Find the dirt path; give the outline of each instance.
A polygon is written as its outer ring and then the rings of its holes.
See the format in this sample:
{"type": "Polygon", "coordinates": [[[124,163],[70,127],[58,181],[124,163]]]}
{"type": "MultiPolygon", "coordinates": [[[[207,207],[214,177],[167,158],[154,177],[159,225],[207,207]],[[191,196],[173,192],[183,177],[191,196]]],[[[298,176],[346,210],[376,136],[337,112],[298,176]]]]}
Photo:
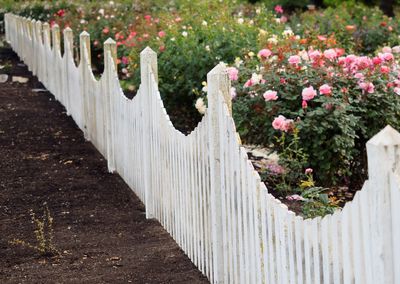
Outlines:
{"type": "Polygon", "coordinates": [[[32,89],[42,88],[41,84],[27,72],[26,66],[21,66],[17,57],[8,49],[0,48],[0,72],[30,78],[26,84],[13,82],[0,83],[0,283],[208,283],[158,222],[145,219],[144,208],[138,199],[119,176],[107,173],[106,162],[91,144],[84,141],[82,132],[77,128],[72,119],[65,114],[65,109],[47,92],[33,92],[32,89]],[[41,217],[46,201],[54,221],[54,243],[61,253],[61,257],[44,257],[29,248],[10,244],[9,241],[15,238],[35,243],[34,229],[29,212],[30,208],[41,217]]]}

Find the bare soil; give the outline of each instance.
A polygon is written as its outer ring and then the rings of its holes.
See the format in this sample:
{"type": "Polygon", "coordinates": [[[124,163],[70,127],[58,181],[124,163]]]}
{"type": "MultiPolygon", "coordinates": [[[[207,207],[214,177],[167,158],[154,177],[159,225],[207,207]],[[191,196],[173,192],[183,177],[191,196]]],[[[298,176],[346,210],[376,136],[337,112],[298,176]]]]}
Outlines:
{"type": "Polygon", "coordinates": [[[10,49],[0,47],[0,65],[4,66],[0,71],[11,76],[5,84],[0,82],[0,283],[209,283],[201,274],[158,222],[146,219],[143,205],[131,190],[118,175],[108,173],[105,160],[92,145],[84,140],[83,135],[71,118],[67,116],[64,108],[47,92],[35,92],[31,90],[44,87],[33,77],[10,49]],[[9,243],[15,238],[36,244],[34,226],[29,213],[31,209],[41,218],[45,206],[46,202],[53,219],[54,243],[61,255],[55,256],[43,256],[29,247],[9,243]],[[11,82],[12,75],[30,78],[26,84],[11,82]]]}

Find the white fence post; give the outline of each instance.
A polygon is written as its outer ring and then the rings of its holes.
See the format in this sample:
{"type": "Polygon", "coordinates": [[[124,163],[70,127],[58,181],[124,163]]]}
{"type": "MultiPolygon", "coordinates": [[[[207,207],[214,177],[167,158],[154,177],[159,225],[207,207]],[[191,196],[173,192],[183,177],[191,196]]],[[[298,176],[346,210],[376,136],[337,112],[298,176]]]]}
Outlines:
{"type": "Polygon", "coordinates": [[[367,142],[368,161],[370,210],[371,254],[371,267],[366,268],[372,270],[373,278],[372,283],[378,283],[387,284],[394,283],[394,270],[393,241],[397,242],[400,240],[393,240],[392,236],[393,232],[392,226],[391,205],[391,201],[390,174],[398,168],[400,160],[400,153],[399,149],[400,143],[400,134],[390,126],[387,126],[367,142]]]}
{"type": "Polygon", "coordinates": [[[60,72],[58,62],[58,58],[61,54],[60,45],[60,29],[58,25],[56,24],[55,23],[51,29],[52,43],[51,57],[52,59],[51,70],[52,70],[51,74],[51,79],[49,78],[48,77],[49,81],[50,90],[56,98],[58,100],[60,100],[60,94],[59,90],[61,90],[60,81],[60,72]]]}
{"type": "Polygon", "coordinates": [[[10,17],[9,19],[10,14],[9,13],[5,13],[4,16],[4,22],[5,32],[5,36],[6,42],[10,43],[10,34],[9,23],[10,17]]]}
{"type": "Polygon", "coordinates": [[[226,283],[224,276],[224,270],[226,263],[224,263],[223,222],[227,221],[222,219],[226,212],[222,212],[222,194],[225,194],[225,179],[223,175],[224,169],[220,166],[224,157],[223,152],[223,145],[221,145],[221,137],[226,130],[221,128],[223,117],[223,112],[222,101],[229,93],[229,80],[225,65],[220,63],[207,74],[208,90],[208,110],[209,124],[211,129],[209,145],[210,149],[210,157],[211,201],[211,214],[212,246],[213,263],[214,279],[213,283],[226,283]]]}
{"type": "Polygon", "coordinates": [[[142,141],[143,145],[143,151],[142,156],[144,171],[144,178],[145,180],[144,185],[146,213],[146,218],[154,218],[154,199],[151,178],[152,180],[151,165],[152,161],[150,159],[150,152],[151,150],[149,146],[150,142],[151,122],[152,117],[151,108],[151,103],[153,94],[152,91],[153,89],[151,85],[151,74],[153,74],[157,83],[158,78],[157,55],[151,48],[147,47],[140,53],[141,82],[141,92],[143,92],[144,100],[144,106],[146,109],[141,109],[143,125],[142,126],[143,132],[143,137],[142,141]]]}
{"type": "Polygon", "coordinates": [[[70,78],[70,62],[73,61],[74,56],[73,55],[73,32],[71,28],[67,27],[68,28],[65,28],[63,32],[64,46],[64,54],[63,56],[65,60],[64,62],[65,66],[64,66],[63,70],[65,70],[65,74],[61,80],[63,82],[62,87],[62,94],[61,96],[63,97],[67,113],[67,115],[71,115],[71,109],[70,94],[71,90],[69,89],[70,83],[69,84],[70,78]]]}
{"type": "Polygon", "coordinates": [[[85,139],[90,142],[89,128],[88,130],[89,118],[88,93],[87,86],[88,88],[88,74],[87,70],[88,66],[91,66],[91,58],[90,39],[90,35],[85,30],[80,35],[80,62],[79,66],[80,70],[80,84],[81,96],[83,103],[82,102],[83,111],[82,109],[83,121],[84,129],[83,130],[85,139]]]}
{"type": "Polygon", "coordinates": [[[49,62],[49,59],[48,55],[50,51],[50,27],[48,23],[45,23],[42,25],[43,37],[44,50],[43,54],[44,58],[42,58],[43,66],[42,64],[43,70],[43,74],[42,83],[47,87],[49,86],[49,82],[48,78],[52,76],[51,71],[50,65],[51,67],[52,62],[49,62]]]}
{"type": "Polygon", "coordinates": [[[35,35],[36,40],[35,45],[35,56],[38,57],[34,60],[36,60],[35,67],[35,73],[39,80],[42,81],[42,77],[43,71],[42,73],[43,67],[43,38],[42,25],[41,21],[37,21],[35,25],[35,29],[36,37],[35,35]]]}
{"type": "Polygon", "coordinates": [[[116,42],[110,38],[104,42],[104,68],[106,79],[106,83],[105,94],[106,98],[105,102],[105,106],[106,123],[105,128],[106,138],[107,152],[107,156],[108,172],[115,172],[115,166],[114,143],[114,129],[113,125],[114,121],[113,111],[114,109],[112,96],[116,95],[115,92],[115,82],[117,74],[117,49],[116,42]]]}

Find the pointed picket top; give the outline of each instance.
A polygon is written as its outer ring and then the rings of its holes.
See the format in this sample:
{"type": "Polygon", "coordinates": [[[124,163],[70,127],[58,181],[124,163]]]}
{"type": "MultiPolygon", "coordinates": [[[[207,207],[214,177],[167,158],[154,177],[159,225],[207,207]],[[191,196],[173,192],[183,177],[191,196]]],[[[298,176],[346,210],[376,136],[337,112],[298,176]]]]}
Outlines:
{"type": "Polygon", "coordinates": [[[108,45],[116,44],[116,43],[110,36],[104,43],[105,45],[110,44],[108,45]]]}
{"type": "Polygon", "coordinates": [[[108,63],[107,52],[109,51],[111,54],[112,59],[113,59],[115,71],[117,71],[117,48],[116,43],[113,39],[109,37],[104,43],[104,61],[105,67],[108,63]]]}
{"type": "Polygon", "coordinates": [[[228,75],[226,64],[221,62],[213,68],[207,75],[207,82],[208,86],[207,87],[208,91],[207,94],[209,102],[216,101],[218,95],[222,94],[230,115],[232,115],[232,98],[230,94],[230,81],[228,75]]]}
{"type": "Polygon", "coordinates": [[[400,133],[388,124],[387,126],[374,136],[367,142],[367,145],[380,146],[393,146],[400,145],[400,133]]]}
{"type": "Polygon", "coordinates": [[[155,51],[153,51],[148,45],[146,48],[142,50],[140,54],[143,55],[157,55],[155,51]]]}
{"type": "Polygon", "coordinates": [[[87,31],[83,31],[80,33],[80,37],[90,37],[90,35],[87,31]]]}
{"type": "Polygon", "coordinates": [[[140,54],[140,59],[141,73],[142,83],[146,76],[147,68],[146,66],[150,66],[152,72],[157,83],[158,81],[158,68],[157,57],[157,53],[147,46],[144,50],[142,50],[140,54]]]}
{"type": "Polygon", "coordinates": [[[90,38],[90,34],[86,31],[82,31],[80,34],[79,39],[80,37],[80,56],[81,60],[86,60],[88,65],[91,66],[91,53],[90,38]],[[86,52],[86,56],[85,53],[85,51],[86,52]]]}
{"type": "Polygon", "coordinates": [[[209,71],[208,75],[218,75],[216,74],[220,75],[225,73],[227,74],[226,68],[226,64],[222,62],[221,62],[215,66],[211,71],[209,71]]]}
{"type": "Polygon", "coordinates": [[[63,31],[64,39],[64,50],[73,53],[73,31],[70,27],[66,27],[63,31]]]}

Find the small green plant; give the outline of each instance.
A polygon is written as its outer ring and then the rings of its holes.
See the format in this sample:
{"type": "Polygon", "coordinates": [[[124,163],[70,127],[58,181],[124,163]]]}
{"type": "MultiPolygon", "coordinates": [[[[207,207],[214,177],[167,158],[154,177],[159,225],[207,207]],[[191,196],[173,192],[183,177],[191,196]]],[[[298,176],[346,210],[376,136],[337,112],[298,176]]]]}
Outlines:
{"type": "Polygon", "coordinates": [[[19,245],[30,248],[38,252],[44,256],[49,256],[60,255],[59,251],[55,248],[53,240],[54,239],[53,234],[53,219],[50,214],[50,212],[46,203],[44,203],[45,206],[42,218],[38,218],[31,208],[30,212],[31,219],[33,224],[34,224],[35,228],[34,232],[37,245],[33,245],[30,243],[23,240],[14,238],[13,240],[9,241],[9,243],[15,245],[19,245]]]}
{"type": "Polygon", "coordinates": [[[307,164],[308,156],[300,146],[299,131],[294,122],[292,122],[290,127],[291,129],[290,133],[281,132],[281,136],[276,138],[278,146],[281,150],[279,156],[279,164],[285,169],[281,175],[282,181],[277,185],[277,189],[282,192],[285,192],[286,194],[295,192],[297,187],[298,181],[304,177],[303,170],[306,164],[307,164]]]}
{"type": "Polygon", "coordinates": [[[303,191],[301,196],[303,197],[304,203],[302,207],[302,213],[305,218],[313,218],[319,216],[324,216],[328,214],[332,214],[338,207],[332,202],[330,200],[327,193],[325,193],[327,189],[322,187],[317,187],[313,186],[308,188],[303,191]]]}

